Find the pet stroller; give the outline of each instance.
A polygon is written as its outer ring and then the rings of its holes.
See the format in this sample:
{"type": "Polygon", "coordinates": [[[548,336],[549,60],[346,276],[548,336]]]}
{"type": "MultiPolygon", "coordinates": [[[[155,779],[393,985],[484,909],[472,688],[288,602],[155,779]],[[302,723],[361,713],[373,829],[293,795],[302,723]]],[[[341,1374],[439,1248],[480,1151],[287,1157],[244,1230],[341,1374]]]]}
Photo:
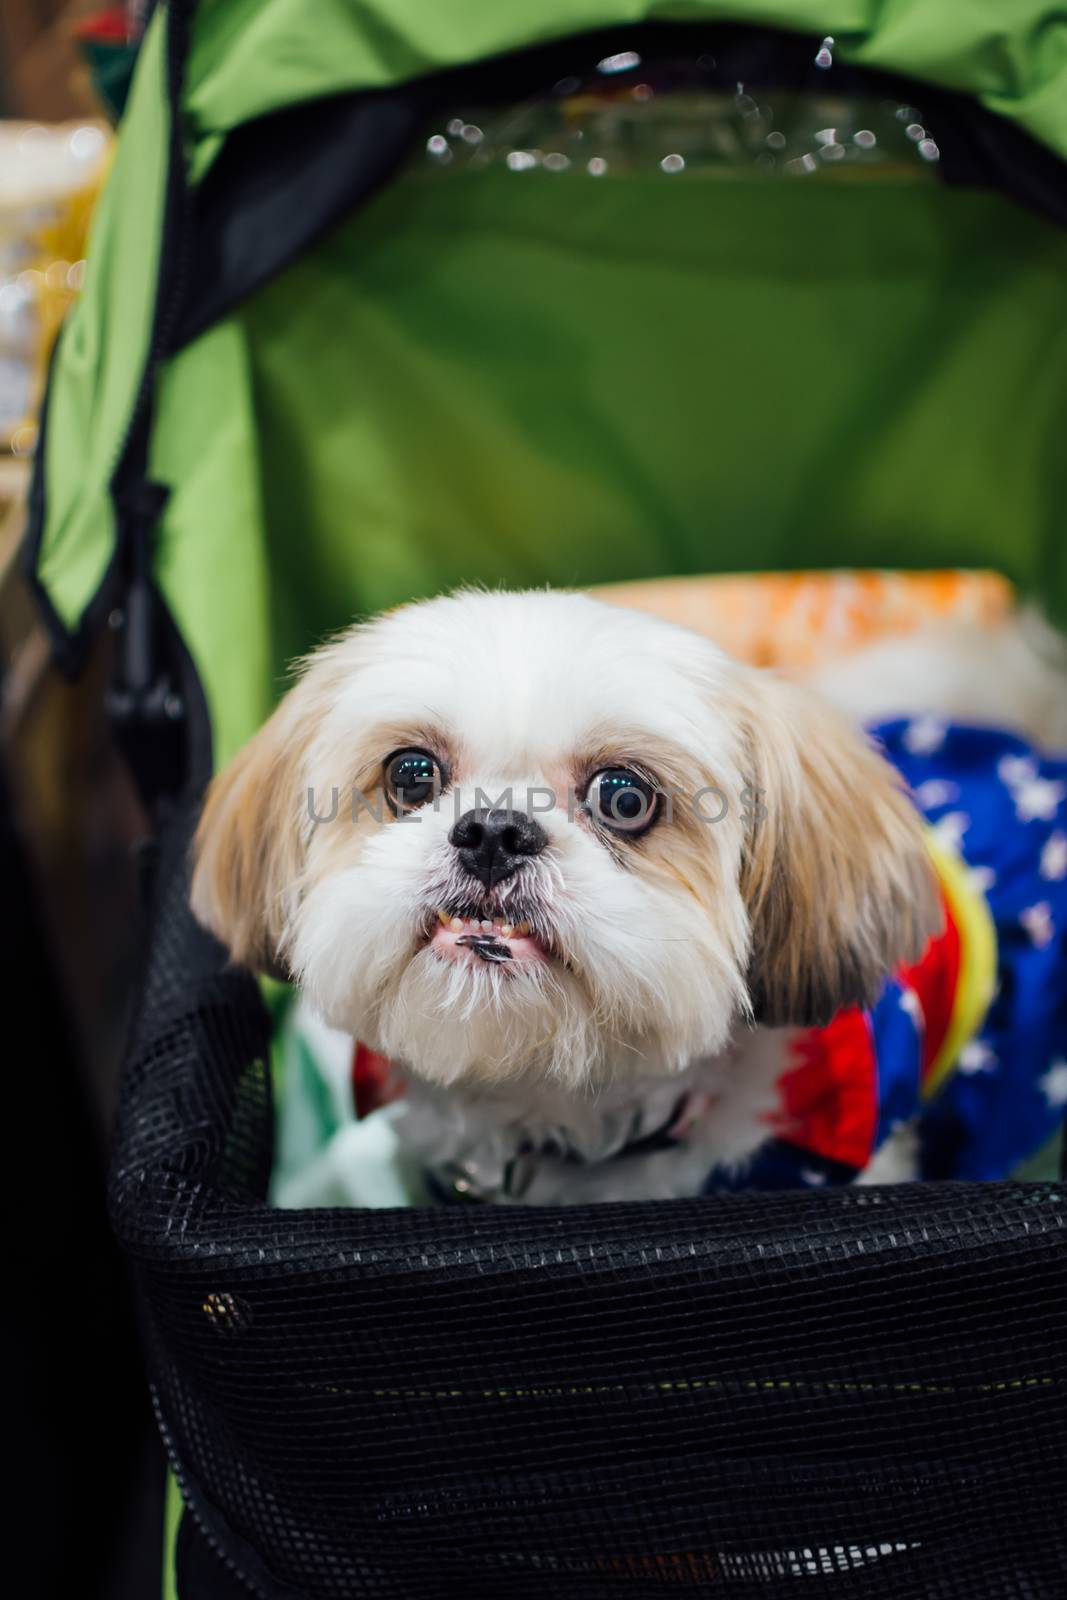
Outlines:
{"type": "Polygon", "coordinates": [[[207,776],[264,718],[287,660],[349,617],[464,581],[582,584],[672,574],[821,567],[994,567],[1062,615],[1067,605],[1065,402],[1067,398],[1067,86],[1062,21],[1037,0],[1002,10],[907,0],[860,23],[843,0],[667,4],[553,0],[530,6],[171,1],[150,23],[94,239],[87,285],[54,358],[31,507],[28,565],[59,656],[73,672],[107,618],[118,631],[112,716],[161,826],[152,935],[118,1123],[110,1202],[138,1283],[158,1416],[184,1506],[166,1580],[183,1598],[659,1594],[673,1585],[731,1595],[1056,1600],[1067,1582],[1067,1192],[1053,1182],[850,1188],[558,1211],[512,1207],[284,1212],[265,1203],[272,1153],[270,1022],[258,986],[193,924],[186,907],[189,819],[207,776]]]}

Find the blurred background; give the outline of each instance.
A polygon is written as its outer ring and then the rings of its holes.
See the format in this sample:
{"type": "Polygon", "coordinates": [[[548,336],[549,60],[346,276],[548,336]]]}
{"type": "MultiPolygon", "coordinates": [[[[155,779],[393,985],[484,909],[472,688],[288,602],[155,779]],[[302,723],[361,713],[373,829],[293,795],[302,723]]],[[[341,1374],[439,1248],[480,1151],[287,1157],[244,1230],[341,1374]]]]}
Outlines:
{"type": "Polygon", "coordinates": [[[16,1264],[9,1279],[14,1309],[8,1324],[16,1345],[10,1437],[18,1440],[11,1523],[33,1559],[32,1593],[142,1597],[158,1587],[163,1468],[140,1361],[128,1284],[107,1224],[104,1195],[107,1144],[139,935],[136,848],[144,830],[134,793],[109,737],[103,706],[109,641],[105,637],[84,677],[71,685],[50,665],[48,644],[17,569],[36,428],[34,418],[54,333],[82,280],[87,224],[110,154],[111,126],[132,61],[126,12],[76,0],[5,0],[0,10],[0,883],[5,1007],[19,1065],[8,1074],[6,1178],[16,1264]]]}

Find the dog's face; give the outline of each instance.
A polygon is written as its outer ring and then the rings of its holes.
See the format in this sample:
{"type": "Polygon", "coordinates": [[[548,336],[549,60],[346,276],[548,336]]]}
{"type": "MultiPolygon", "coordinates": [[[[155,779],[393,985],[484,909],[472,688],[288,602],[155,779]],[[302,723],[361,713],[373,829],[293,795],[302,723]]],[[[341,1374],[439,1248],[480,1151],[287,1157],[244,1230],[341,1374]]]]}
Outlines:
{"type": "Polygon", "coordinates": [[[242,964],[292,973],[329,1021],[438,1084],[542,1074],[577,1089],[607,1074],[669,1072],[721,1049],[741,1022],[822,1022],[843,1004],[870,1001],[893,964],[917,957],[938,920],[937,899],[916,816],[887,765],[833,713],[795,689],[735,663],[699,636],[575,593],[463,593],[407,607],[353,630],[315,654],[275,715],[212,785],[197,838],[192,906],[242,964]]]}

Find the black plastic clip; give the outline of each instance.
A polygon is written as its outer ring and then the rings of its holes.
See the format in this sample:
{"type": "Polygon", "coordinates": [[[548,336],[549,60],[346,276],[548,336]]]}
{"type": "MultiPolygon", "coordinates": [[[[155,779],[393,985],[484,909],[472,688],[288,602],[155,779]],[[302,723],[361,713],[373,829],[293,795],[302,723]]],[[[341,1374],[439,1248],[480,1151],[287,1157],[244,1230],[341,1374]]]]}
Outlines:
{"type": "Polygon", "coordinates": [[[160,661],[157,608],[152,582],[152,538],[170,493],[164,485],[142,481],[122,495],[119,505],[119,547],[126,555],[122,597],[109,616],[109,627],[119,635],[113,680],[108,697],[108,713],[116,724],[178,721],[183,708],[160,661]]]}
{"type": "Polygon", "coordinates": [[[144,797],[148,802],[175,789],[184,761],[186,705],[174,671],[167,642],[168,620],[152,579],[153,536],[169,497],[167,486],[141,480],[118,497],[120,565],[120,596],[109,617],[109,627],[118,637],[112,681],[106,703],[115,736],[136,776],[144,797]]]}

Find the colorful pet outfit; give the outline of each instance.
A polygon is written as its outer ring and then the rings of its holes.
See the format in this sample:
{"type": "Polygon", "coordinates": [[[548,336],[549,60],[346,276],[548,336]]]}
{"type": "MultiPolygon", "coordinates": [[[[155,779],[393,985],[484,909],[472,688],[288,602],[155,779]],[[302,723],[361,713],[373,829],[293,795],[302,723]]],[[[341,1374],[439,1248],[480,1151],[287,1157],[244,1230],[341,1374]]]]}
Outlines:
{"type": "Polygon", "coordinates": [[[888,760],[900,771],[930,826],[932,853],[943,891],[946,927],[917,964],[893,975],[873,1009],[843,1009],[827,1027],[803,1031],[795,1042],[796,1065],[781,1080],[782,1102],[774,1136],[742,1174],[712,1173],[707,1188],[771,1188],[847,1182],[864,1169],[892,1131],[904,1123],[916,1125],[921,1179],[1003,1179],[1051,1139],[1067,1112],[1067,761],[1040,756],[1020,739],[997,730],[953,725],[928,716],[872,728],[888,760]]]}

